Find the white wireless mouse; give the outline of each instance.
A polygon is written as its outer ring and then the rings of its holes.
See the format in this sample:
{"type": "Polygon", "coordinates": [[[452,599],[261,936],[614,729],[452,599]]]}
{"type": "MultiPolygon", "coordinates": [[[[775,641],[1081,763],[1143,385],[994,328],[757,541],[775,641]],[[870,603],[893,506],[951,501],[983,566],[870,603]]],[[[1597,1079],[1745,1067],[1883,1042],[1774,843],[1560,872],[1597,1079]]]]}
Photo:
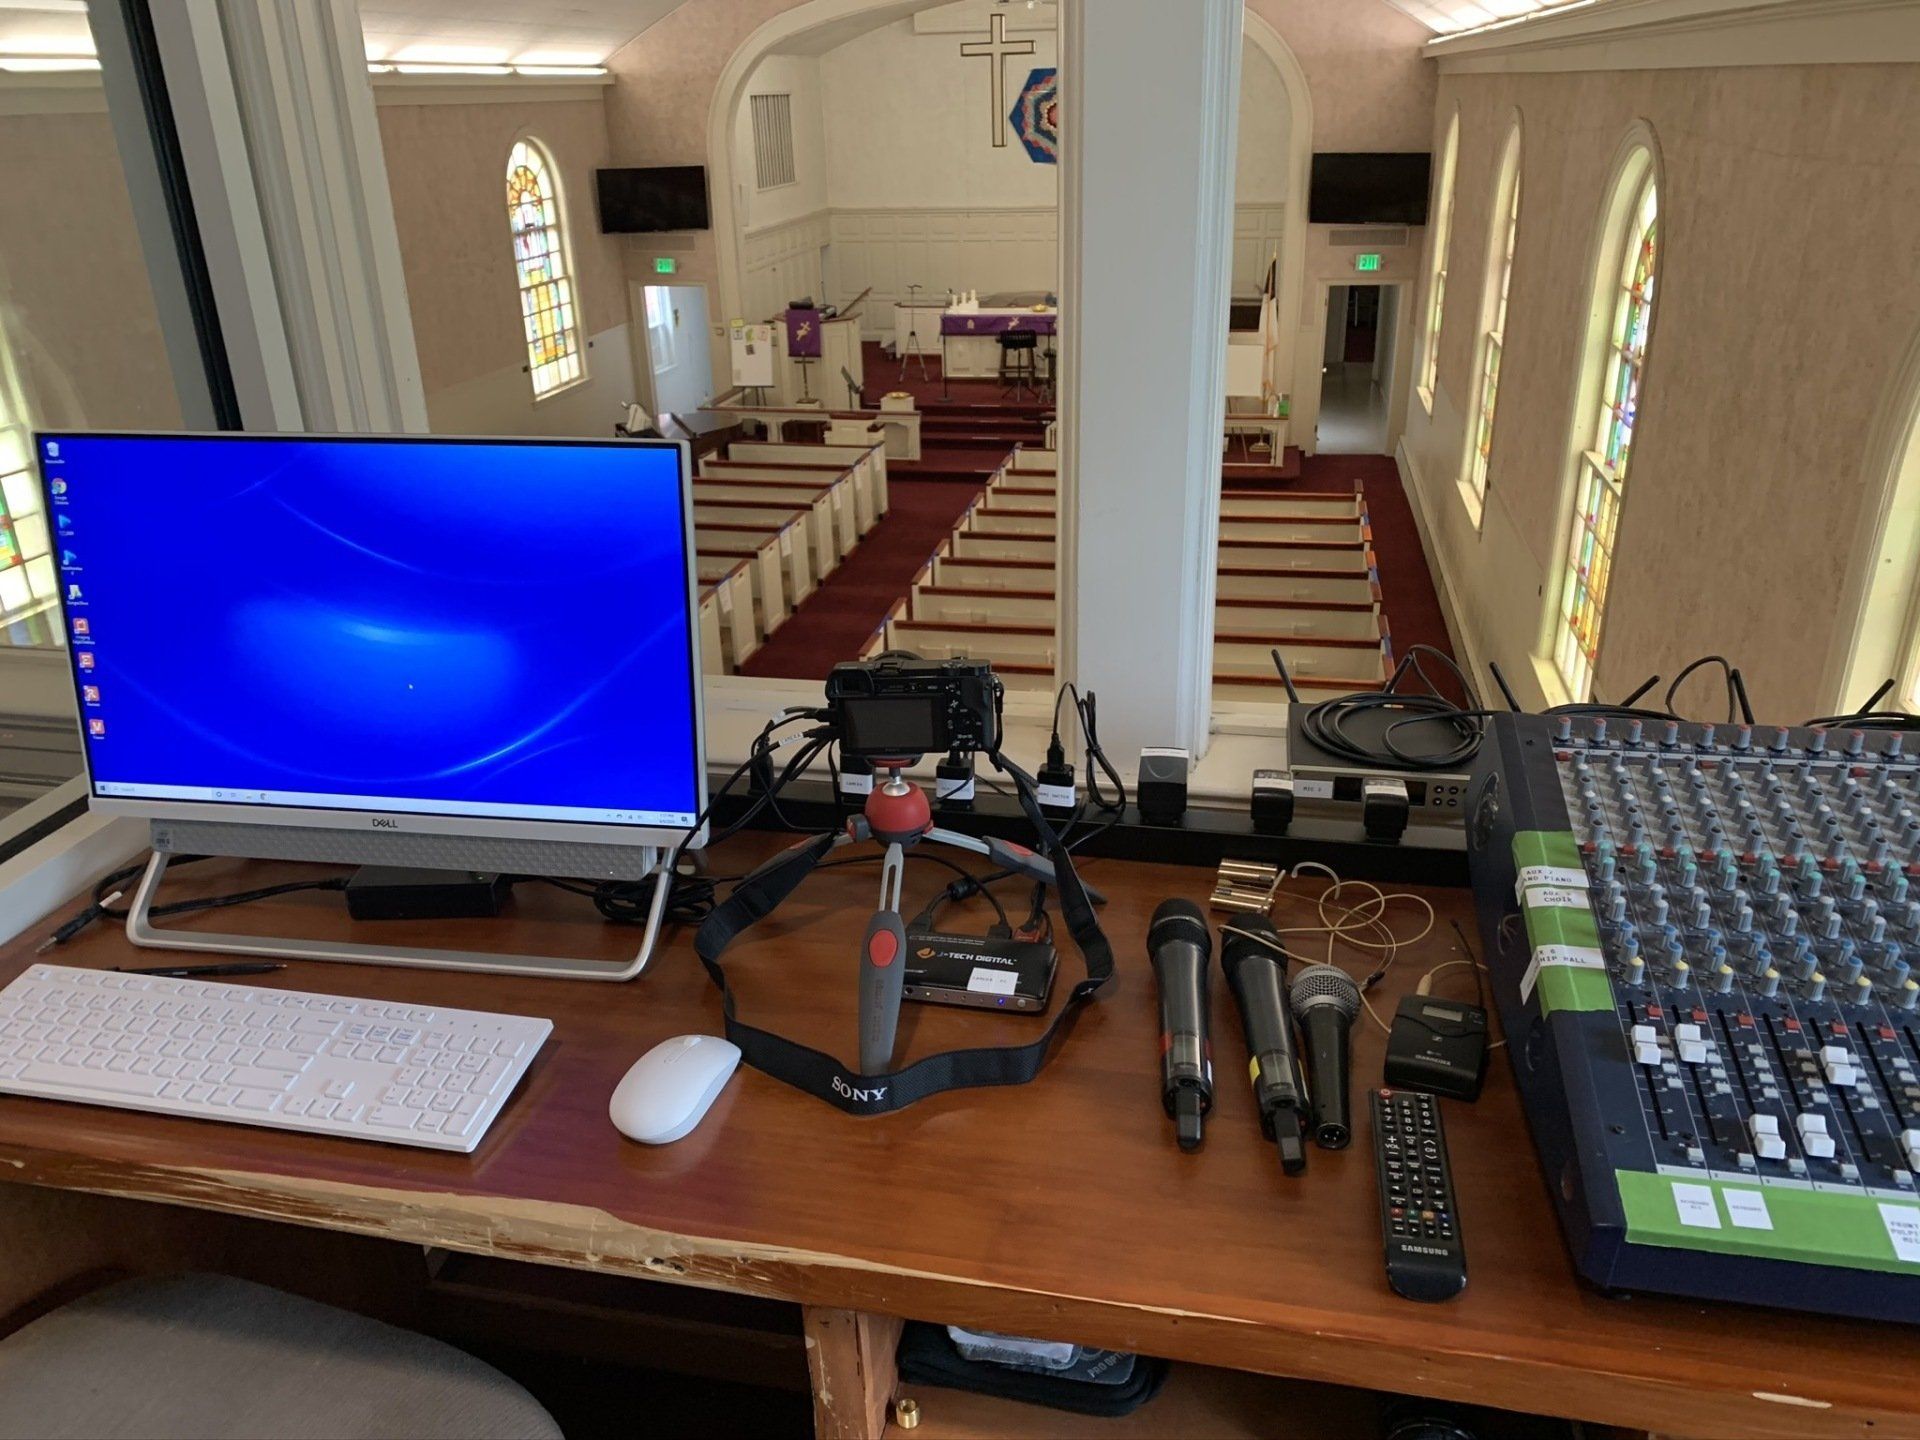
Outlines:
{"type": "Polygon", "coordinates": [[[660,1042],[635,1062],[615,1088],[609,1106],[610,1120],[623,1135],[646,1144],[665,1144],[682,1138],[697,1126],[736,1069],[741,1055],[737,1046],[722,1038],[703,1035],[683,1035],[660,1042]]]}

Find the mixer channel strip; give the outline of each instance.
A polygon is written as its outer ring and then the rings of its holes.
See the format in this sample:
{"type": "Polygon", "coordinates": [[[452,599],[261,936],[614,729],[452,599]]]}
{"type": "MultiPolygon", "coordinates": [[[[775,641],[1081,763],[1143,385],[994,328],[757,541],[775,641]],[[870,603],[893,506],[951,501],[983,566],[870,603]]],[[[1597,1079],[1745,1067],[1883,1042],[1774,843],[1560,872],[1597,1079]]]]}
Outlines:
{"type": "MultiPolygon", "coordinates": [[[[1568,1146],[1589,1191],[1569,1222],[1600,1231],[1586,1259],[1634,1273],[1634,1247],[1715,1252],[1703,1276],[1733,1274],[1720,1257],[1740,1256],[1905,1275],[1914,1319],[1920,1308],[1920,982],[1920,763],[1901,734],[1516,717],[1499,725],[1506,791],[1482,811],[1473,858],[1490,955],[1516,907],[1524,923],[1523,955],[1508,946],[1495,982],[1510,1032],[1550,1020],[1556,1059],[1551,1101],[1569,1114],[1534,1115],[1548,1100],[1521,1079],[1537,1138],[1568,1146]]],[[[1671,1287],[1706,1294],[1723,1281],[1698,1279],[1671,1287]]]]}

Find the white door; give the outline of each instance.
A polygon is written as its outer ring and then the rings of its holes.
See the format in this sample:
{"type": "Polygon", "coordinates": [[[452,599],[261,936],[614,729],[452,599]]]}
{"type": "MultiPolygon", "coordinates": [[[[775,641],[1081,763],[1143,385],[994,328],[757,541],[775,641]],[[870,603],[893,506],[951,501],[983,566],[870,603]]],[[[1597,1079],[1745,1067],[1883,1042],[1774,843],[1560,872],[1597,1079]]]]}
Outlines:
{"type": "Polygon", "coordinates": [[[643,293],[640,306],[655,412],[675,413],[696,410],[711,396],[712,388],[706,289],[697,285],[667,286],[637,286],[643,293]]]}

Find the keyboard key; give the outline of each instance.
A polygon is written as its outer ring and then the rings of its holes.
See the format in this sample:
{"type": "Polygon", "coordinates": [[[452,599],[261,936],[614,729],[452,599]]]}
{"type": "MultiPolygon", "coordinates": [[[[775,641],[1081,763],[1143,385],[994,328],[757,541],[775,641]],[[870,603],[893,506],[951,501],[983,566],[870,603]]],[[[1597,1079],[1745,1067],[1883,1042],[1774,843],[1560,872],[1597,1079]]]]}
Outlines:
{"type": "Polygon", "coordinates": [[[368,1123],[397,1129],[411,1129],[417,1117],[414,1112],[395,1106],[378,1105],[372,1108],[367,1114],[368,1123]]]}
{"type": "MultiPolygon", "coordinates": [[[[117,1096],[155,1098],[160,1093],[161,1081],[153,1076],[141,1076],[128,1073],[117,1074],[101,1071],[88,1071],[85,1088],[98,1090],[117,1096]]],[[[34,1063],[26,1066],[17,1077],[24,1084],[71,1085],[75,1082],[72,1072],[66,1067],[34,1063]]]]}

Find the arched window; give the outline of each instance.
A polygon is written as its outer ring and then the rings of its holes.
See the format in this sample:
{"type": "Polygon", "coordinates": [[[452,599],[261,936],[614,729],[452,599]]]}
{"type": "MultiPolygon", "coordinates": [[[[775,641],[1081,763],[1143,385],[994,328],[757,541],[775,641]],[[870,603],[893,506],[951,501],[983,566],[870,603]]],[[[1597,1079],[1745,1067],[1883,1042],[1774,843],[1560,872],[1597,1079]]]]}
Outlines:
{"type": "Polygon", "coordinates": [[[1454,182],[1459,132],[1459,118],[1457,112],[1450,123],[1443,151],[1439,178],[1428,282],[1428,296],[1418,389],[1422,402],[1430,413],[1437,380],[1437,366],[1445,297],[1454,203],[1454,182]]]}
{"type": "Polygon", "coordinates": [[[1480,345],[1479,385],[1469,463],[1470,482],[1475,501],[1485,503],[1503,349],[1503,340],[1520,202],[1520,132],[1516,123],[1505,146],[1495,193],[1495,218],[1483,306],[1484,325],[1480,345]]]}
{"type": "Polygon", "coordinates": [[[1595,321],[1609,315],[1610,325],[1592,324],[1577,419],[1573,504],[1551,645],[1555,668],[1574,700],[1585,700],[1590,694],[1601,635],[1622,498],[1628,476],[1640,405],[1641,381],[1654,306],[1657,247],[1657,185],[1650,152],[1638,150],[1623,169],[1605,222],[1615,228],[1603,250],[1592,311],[1595,321]]]}
{"type": "Polygon", "coordinates": [[[585,378],[584,364],[571,262],[554,168],[544,150],[529,139],[515,143],[507,167],[506,197],[533,392],[538,399],[585,378]]]}
{"type": "Polygon", "coordinates": [[[58,584],[51,551],[51,537],[39,486],[32,472],[32,438],[18,380],[4,334],[0,332],[0,625],[53,604],[58,584]]]}

